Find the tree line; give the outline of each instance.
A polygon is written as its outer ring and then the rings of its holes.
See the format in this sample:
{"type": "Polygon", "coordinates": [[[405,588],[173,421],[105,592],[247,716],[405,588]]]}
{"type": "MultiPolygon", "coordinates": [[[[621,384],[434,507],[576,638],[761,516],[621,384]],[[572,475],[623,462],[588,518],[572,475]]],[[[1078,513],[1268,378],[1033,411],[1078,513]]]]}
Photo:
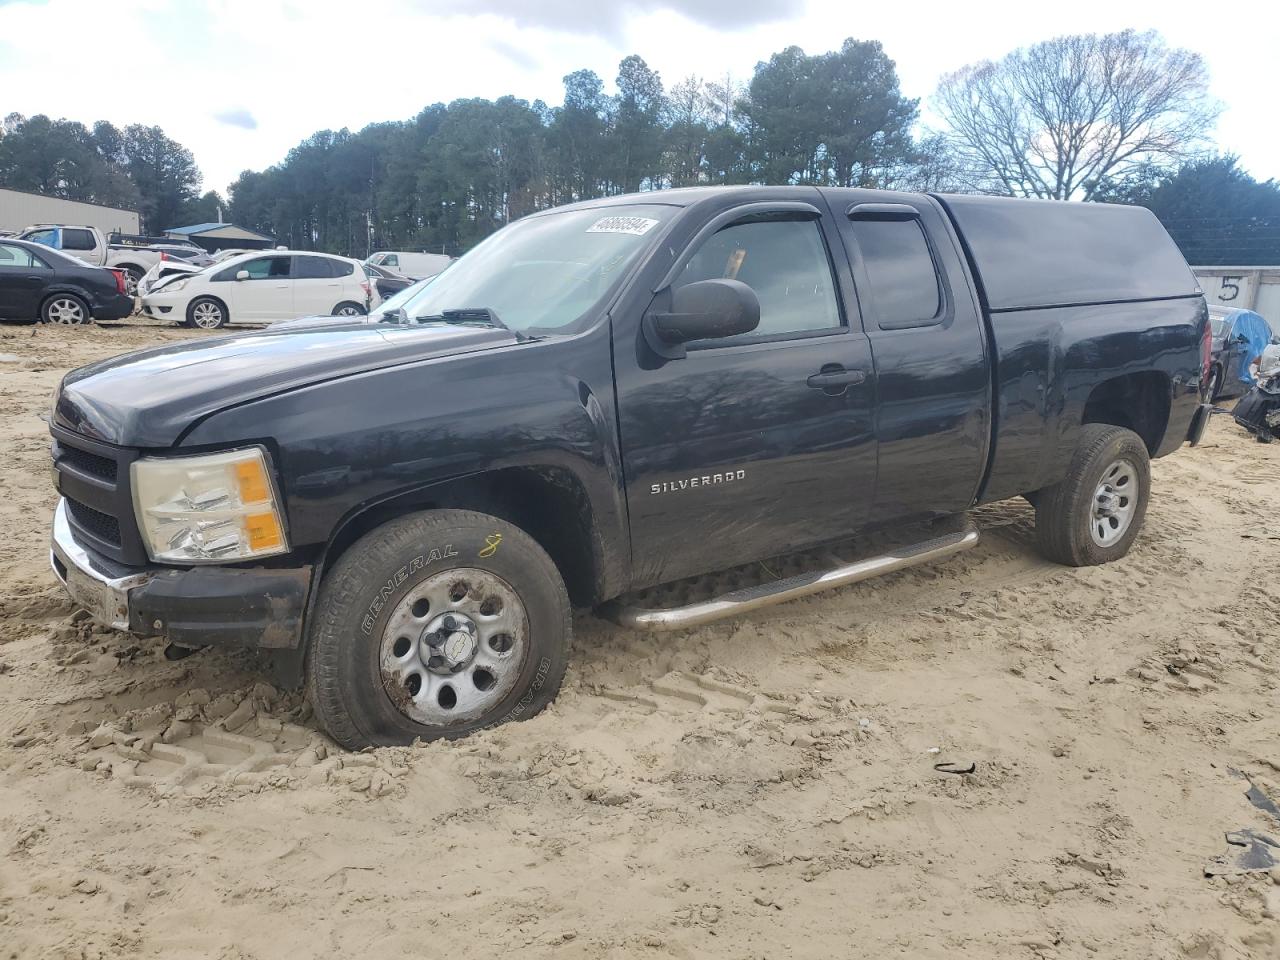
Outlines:
{"type": "MultiPolygon", "coordinates": [[[[1213,155],[1211,133],[1221,106],[1209,94],[1208,70],[1198,53],[1170,47],[1155,33],[1130,31],[1056,37],[944,75],[929,104],[937,129],[921,125],[921,102],[902,94],[894,63],[878,42],[848,39],[835,51],[812,55],[792,46],[759,63],[745,83],[689,75],[670,86],[637,54],[621,59],[611,89],[590,69],[567,74],[559,106],[510,96],[432,104],[411,119],[315,133],[266,170],[243,172],[230,189],[230,218],[290,246],[363,256],[373,248],[422,249],[459,254],[512,219],[549,206],[626,192],[703,184],[781,183],[990,193],[1047,198],[1142,203],[1162,217],[1192,262],[1267,256],[1280,261],[1280,186],[1251,179],[1233,158],[1213,155]]],[[[199,193],[200,177],[191,153],[155,128],[9,116],[0,127],[0,185],[140,208],[149,230],[214,219],[221,197],[199,193]]]]}
{"type": "Polygon", "coordinates": [[[919,102],[901,93],[895,67],[878,42],[847,40],[838,51],[811,56],[792,46],[757,66],[748,84],[690,76],[669,88],[639,55],[626,56],[619,64],[613,94],[595,72],[583,69],[565,75],[563,102],[556,106],[506,95],[496,100],[466,99],[429,106],[410,121],[374,124],[357,132],[322,130],[294,148],[282,162],[262,172],[245,172],[232,186],[232,213],[237,223],[274,234],[288,243],[360,252],[368,246],[460,252],[511,220],[549,206],[620,193],[697,184],[793,183],[921,189],[941,183],[936,140],[913,137],[919,102]]]}
{"type": "Polygon", "coordinates": [[[122,129],[102,120],[88,127],[79,122],[39,115],[28,118],[13,112],[0,121],[0,186],[62,198],[90,202],[139,211],[147,229],[157,232],[188,223],[214,220],[219,199],[215,193],[199,196],[201,177],[192,152],[167,136],[159,126],[128,125],[122,129]]]}

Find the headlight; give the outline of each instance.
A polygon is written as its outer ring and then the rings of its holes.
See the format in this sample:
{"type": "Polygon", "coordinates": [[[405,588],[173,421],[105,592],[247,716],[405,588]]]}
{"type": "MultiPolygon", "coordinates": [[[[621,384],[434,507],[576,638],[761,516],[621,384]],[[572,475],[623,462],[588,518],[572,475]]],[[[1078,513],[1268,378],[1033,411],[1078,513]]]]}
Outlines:
{"type": "Polygon", "coordinates": [[[288,550],[283,524],[263,451],[257,447],[223,453],[181,458],[142,458],[131,465],[132,492],[135,512],[149,555],[153,560],[184,563],[229,562],[279,554],[288,550]]]}
{"type": "Polygon", "coordinates": [[[182,278],[163,285],[156,292],[180,292],[188,283],[188,278],[182,278]]]}

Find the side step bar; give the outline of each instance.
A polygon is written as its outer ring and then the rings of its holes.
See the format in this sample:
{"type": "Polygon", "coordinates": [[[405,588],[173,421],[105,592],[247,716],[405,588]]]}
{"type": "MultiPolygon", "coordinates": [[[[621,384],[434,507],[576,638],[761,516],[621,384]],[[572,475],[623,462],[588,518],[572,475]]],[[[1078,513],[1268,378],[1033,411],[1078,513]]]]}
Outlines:
{"type": "Polygon", "coordinates": [[[728,593],[713,599],[674,608],[648,608],[611,603],[600,610],[602,616],[624,627],[656,632],[690,628],[829,589],[848,585],[927,562],[940,560],[976,546],[980,536],[978,529],[968,522],[962,530],[873,557],[836,567],[824,572],[816,571],[728,593]]]}

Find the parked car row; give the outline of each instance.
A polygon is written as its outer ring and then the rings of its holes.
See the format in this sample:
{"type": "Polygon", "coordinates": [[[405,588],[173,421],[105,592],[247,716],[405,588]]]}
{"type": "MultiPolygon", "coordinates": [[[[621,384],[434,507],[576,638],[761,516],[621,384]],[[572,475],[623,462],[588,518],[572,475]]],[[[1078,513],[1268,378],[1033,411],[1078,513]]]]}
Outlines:
{"type": "Polygon", "coordinates": [[[162,237],[129,236],[114,234],[108,239],[97,227],[50,224],[35,224],[18,233],[17,238],[40,244],[90,264],[120,269],[125,273],[127,293],[136,295],[139,281],[155,265],[165,259],[203,265],[210,261],[206,250],[191,242],[162,237]]]}
{"type": "Polygon", "coordinates": [[[134,310],[134,299],[128,294],[126,272],[122,269],[91,265],[44,245],[17,239],[0,239],[0,318],[23,321],[42,320],[49,323],[72,324],[86,323],[93,319],[114,320],[129,316],[134,310]]]}
{"type": "Polygon", "coordinates": [[[382,300],[361,263],[348,258],[307,251],[275,250],[242,253],[193,272],[173,274],[150,285],[141,298],[141,312],[149,317],[172,320],[193,327],[215,330],[233,321],[275,321],[315,315],[354,317],[365,315],[382,300]]]}
{"type": "Polygon", "coordinates": [[[211,254],[189,242],[161,238],[112,234],[108,239],[95,227],[38,223],[19,233],[0,257],[0,319],[73,323],[123,318],[139,308],[144,315],[204,329],[216,329],[234,321],[271,322],[336,315],[345,323],[443,271],[453,260],[445,255],[381,250],[363,263],[337,255],[284,249],[268,251],[226,250],[211,254]]]}

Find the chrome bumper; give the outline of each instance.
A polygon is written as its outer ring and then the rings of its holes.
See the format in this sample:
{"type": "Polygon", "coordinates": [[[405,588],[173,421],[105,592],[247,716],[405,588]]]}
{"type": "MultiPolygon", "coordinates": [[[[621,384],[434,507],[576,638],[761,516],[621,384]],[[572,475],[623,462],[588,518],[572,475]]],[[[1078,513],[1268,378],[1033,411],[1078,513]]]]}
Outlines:
{"type": "Polygon", "coordinates": [[[87,551],[74,539],[67,517],[65,500],[60,499],[54,514],[50,557],[51,567],[74,601],[84,608],[94,620],[120,630],[128,630],[130,625],[129,592],[146,584],[156,575],[156,571],[121,565],[87,551]]]}

